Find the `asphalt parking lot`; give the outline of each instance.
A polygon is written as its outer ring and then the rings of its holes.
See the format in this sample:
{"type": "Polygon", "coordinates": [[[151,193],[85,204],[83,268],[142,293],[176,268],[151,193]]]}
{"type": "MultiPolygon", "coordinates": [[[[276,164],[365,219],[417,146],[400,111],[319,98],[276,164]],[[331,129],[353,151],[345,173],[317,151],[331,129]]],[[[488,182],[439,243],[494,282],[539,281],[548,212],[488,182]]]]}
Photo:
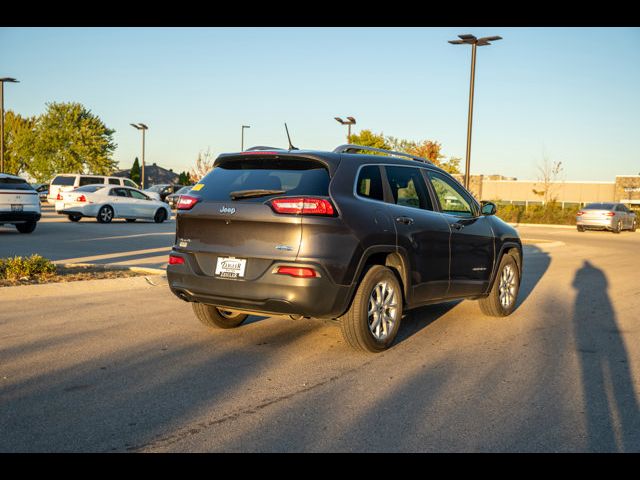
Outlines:
{"type": "MultiPolygon", "coordinates": [[[[638,313],[640,306],[640,233],[579,232],[565,229],[520,227],[521,236],[542,241],[526,248],[523,282],[516,311],[508,318],[485,318],[474,301],[452,302],[417,310],[404,317],[398,341],[390,350],[378,355],[354,353],[344,342],[337,327],[315,320],[253,317],[237,330],[209,331],[194,318],[189,305],[171,295],[161,277],[93,281],[90,288],[67,284],[62,302],[55,287],[37,285],[0,290],[0,451],[198,452],[205,451],[263,451],[546,452],[640,452],[640,329],[638,313]]],[[[119,253],[125,261],[137,259],[126,252],[170,246],[174,224],[97,224],[83,221],[78,224],[45,221],[36,230],[43,238],[0,232],[0,253],[29,253],[37,245],[45,255],[56,255],[62,250],[50,238],[60,238],[62,226],[71,229],[64,240],[78,257],[119,253]],[[114,240],[103,240],[105,233],[116,234],[114,240]],[[76,246],[74,232],[84,232],[76,246]]],[[[161,260],[159,251],[144,258],[161,260]]]]}
{"type": "Polygon", "coordinates": [[[165,268],[169,252],[174,241],[175,231],[175,216],[161,224],[156,224],[152,221],[142,221],[138,220],[134,223],[128,223],[123,219],[116,219],[108,224],[99,224],[95,218],[84,218],[78,223],[69,221],[66,216],[56,214],[53,207],[45,204],[42,208],[42,218],[34,232],[28,235],[18,233],[13,225],[0,226],[0,257],[19,255],[23,256],[37,253],[56,262],[67,263],[83,263],[108,264],[157,268],[165,268]]]}

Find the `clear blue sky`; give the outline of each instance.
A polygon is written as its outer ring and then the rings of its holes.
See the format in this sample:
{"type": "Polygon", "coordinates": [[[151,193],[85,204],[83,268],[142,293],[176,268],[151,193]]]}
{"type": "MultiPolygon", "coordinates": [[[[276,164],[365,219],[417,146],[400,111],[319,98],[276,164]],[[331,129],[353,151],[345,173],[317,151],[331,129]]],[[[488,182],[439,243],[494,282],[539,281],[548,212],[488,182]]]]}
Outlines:
{"type": "Polygon", "coordinates": [[[334,117],[356,116],[356,130],[365,129],[412,140],[431,139],[443,143],[443,153],[464,158],[469,84],[470,48],[446,43],[458,34],[501,35],[505,39],[478,50],[471,173],[499,173],[524,179],[536,179],[536,165],[544,155],[564,163],[566,180],[612,180],[616,175],[640,173],[640,28],[460,28],[0,28],[0,77],[15,77],[22,83],[5,85],[5,107],[24,115],[42,114],[48,101],[80,101],[115,130],[116,158],[122,168],[129,168],[135,156],[140,156],[140,134],[128,124],[140,122],[148,124],[146,160],[180,171],[191,167],[199,151],[209,148],[216,154],[240,149],[241,124],[247,124],[245,145],[287,146],[283,124],[286,120],[296,147],[327,150],[345,142],[346,128],[335,122],[334,117]]]}

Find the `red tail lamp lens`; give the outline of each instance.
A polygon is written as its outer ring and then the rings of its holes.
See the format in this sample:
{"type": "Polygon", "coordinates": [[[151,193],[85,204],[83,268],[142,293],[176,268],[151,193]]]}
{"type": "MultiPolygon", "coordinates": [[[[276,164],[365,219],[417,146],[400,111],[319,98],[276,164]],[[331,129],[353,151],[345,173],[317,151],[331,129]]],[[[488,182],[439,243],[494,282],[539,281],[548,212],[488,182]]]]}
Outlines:
{"type": "Polygon", "coordinates": [[[580,212],[577,212],[577,216],[580,216],[585,214],[586,213],[582,211],[578,211],[580,212]]]}
{"type": "Polygon", "coordinates": [[[314,278],[318,276],[317,272],[311,268],[301,267],[279,266],[276,272],[277,274],[288,275],[299,278],[314,278]]]}
{"type": "Polygon", "coordinates": [[[317,215],[332,216],[335,212],[331,203],[327,199],[300,197],[293,197],[289,198],[282,198],[271,200],[271,208],[277,213],[286,214],[294,214],[317,215]]]}
{"type": "Polygon", "coordinates": [[[200,199],[197,197],[195,197],[187,195],[181,195],[178,200],[177,205],[177,209],[180,210],[190,210],[200,199]]]}
{"type": "Polygon", "coordinates": [[[85,202],[87,201],[85,196],[84,195],[80,195],[76,200],[79,202],[85,202]]]}
{"type": "Polygon", "coordinates": [[[169,262],[167,262],[171,265],[180,265],[185,263],[185,261],[183,257],[176,256],[172,255],[169,256],[169,262]]]}
{"type": "Polygon", "coordinates": [[[56,199],[57,200],[63,200],[61,193],[58,193],[56,199]]]}
{"type": "Polygon", "coordinates": [[[616,214],[613,212],[608,212],[604,214],[607,216],[613,216],[616,214]]]}

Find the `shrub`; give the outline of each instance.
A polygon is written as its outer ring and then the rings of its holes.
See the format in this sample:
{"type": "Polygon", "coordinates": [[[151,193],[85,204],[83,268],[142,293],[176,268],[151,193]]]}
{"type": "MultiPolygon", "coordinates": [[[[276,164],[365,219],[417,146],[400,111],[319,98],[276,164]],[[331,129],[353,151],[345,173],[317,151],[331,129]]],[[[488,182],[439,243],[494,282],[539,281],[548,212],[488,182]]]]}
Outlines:
{"type": "Polygon", "coordinates": [[[28,257],[22,257],[18,256],[0,259],[0,279],[3,279],[16,281],[24,278],[31,279],[41,279],[52,276],[56,273],[56,266],[49,260],[39,255],[35,254],[28,257]]]}
{"type": "Polygon", "coordinates": [[[568,207],[563,209],[560,204],[549,203],[545,205],[533,205],[526,207],[523,205],[510,205],[510,204],[498,206],[497,211],[497,215],[506,222],[519,223],[558,224],[571,225],[575,225],[575,217],[580,208],[579,206],[568,207]]]}

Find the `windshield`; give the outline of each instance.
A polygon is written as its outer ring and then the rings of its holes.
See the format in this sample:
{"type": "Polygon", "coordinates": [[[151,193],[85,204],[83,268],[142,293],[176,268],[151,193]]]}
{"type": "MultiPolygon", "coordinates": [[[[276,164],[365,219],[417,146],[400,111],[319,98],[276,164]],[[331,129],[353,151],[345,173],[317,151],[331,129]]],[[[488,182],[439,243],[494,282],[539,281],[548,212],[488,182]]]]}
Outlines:
{"type": "Polygon", "coordinates": [[[159,185],[155,185],[144,190],[146,191],[158,193],[162,191],[167,185],[163,184],[159,185]]]}
{"type": "Polygon", "coordinates": [[[4,177],[0,177],[0,189],[9,190],[33,190],[33,187],[24,180],[19,178],[4,177]]]}
{"type": "Polygon", "coordinates": [[[610,203],[595,203],[587,205],[583,208],[587,210],[589,209],[606,210],[610,210],[613,208],[614,204],[610,203]]]}
{"type": "Polygon", "coordinates": [[[233,193],[257,191],[262,192],[259,196],[233,195],[242,201],[248,201],[265,202],[265,192],[272,191],[276,194],[319,196],[328,196],[329,175],[327,170],[317,162],[305,159],[275,159],[273,160],[246,160],[229,162],[215,168],[204,177],[200,183],[204,185],[196,194],[205,200],[226,201],[231,199],[233,193]]]}
{"type": "Polygon", "coordinates": [[[71,186],[74,184],[76,176],[56,176],[51,182],[52,185],[58,185],[71,186]]]}

